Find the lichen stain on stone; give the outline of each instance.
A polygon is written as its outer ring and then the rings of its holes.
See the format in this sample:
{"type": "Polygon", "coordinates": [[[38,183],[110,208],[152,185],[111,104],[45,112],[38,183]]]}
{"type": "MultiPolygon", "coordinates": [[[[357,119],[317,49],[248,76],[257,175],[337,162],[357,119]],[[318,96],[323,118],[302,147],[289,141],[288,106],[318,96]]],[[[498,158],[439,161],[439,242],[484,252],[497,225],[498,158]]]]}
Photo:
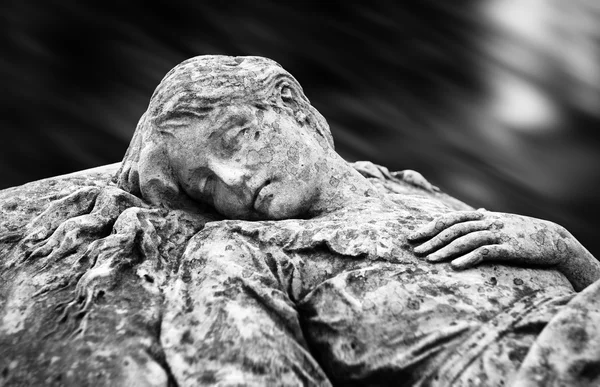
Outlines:
{"type": "Polygon", "coordinates": [[[13,280],[15,285],[8,294],[3,295],[8,301],[2,306],[4,313],[0,327],[1,334],[11,335],[16,334],[26,328],[26,321],[30,316],[34,309],[34,305],[31,301],[36,288],[27,281],[29,277],[23,273],[13,280]]]}
{"type": "Polygon", "coordinates": [[[0,346],[3,352],[0,362],[3,383],[7,385],[118,385],[139,383],[158,386],[167,385],[169,377],[160,363],[160,353],[155,361],[143,353],[157,353],[157,330],[162,287],[168,277],[160,268],[175,266],[177,254],[183,251],[186,240],[201,227],[196,219],[150,212],[142,209],[129,218],[134,223],[115,222],[120,210],[131,204],[121,194],[113,195],[110,186],[104,191],[107,195],[94,211],[93,202],[74,198],[89,198],[88,194],[109,185],[112,168],[105,173],[61,178],[32,183],[0,192],[0,201],[9,193],[24,192],[27,199],[10,211],[3,213],[3,229],[19,228],[31,232],[32,241],[47,236],[65,220],[97,215],[116,227],[116,233],[109,236],[112,227],[99,229],[101,234],[81,233],[62,239],[77,248],[63,250],[52,257],[27,258],[23,252],[36,247],[16,241],[2,248],[6,253],[0,269],[0,304],[2,312],[0,323],[0,346]],[[130,239],[139,238],[140,250],[121,250],[127,246],[125,235],[118,232],[137,227],[134,218],[140,220],[138,232],[131,232],[130,239]],[[154,230],[160,230],[163,239],[144,238],[144,218],[154,222],[154,230]],[[160,256],[150,254],[144,243],[155,243],[153,249],[174,258],[171,262],[162,262],[160,256]],[[128,259],[110,260],[115,254],[131,254],[128,259]],[[58,208],[48,197],[66,205],[58,208]],[[11,369],[10,364],[21,364],[18,369],[11,369]],[[145,259],[139,261],[139,254],[145,254],[145,259]],[[95,358],[94,362],[81,360],[95,358]],[[99,253],[104,245],[105,254],[99,253]],[[48,210],[43,216],[32,219],[48,210]],[[74,200],[68,199],[72,193],[74,200]]]}
{"type": "MultiPolygon", "coordinates": [[[[264,75],[282,77],[292,84],[292,77],[271,61],[259,58],[225,58],[211,55],[200,62],[224,63],[224,73],[191,59],[169,73],[157,89],[131,143],[114,183],[109,179],[115,169],[41,181],[0,192],[3,226],[0,230],[0,248],[5,257],[0,266],[1,322],[0,348],[5,356],[0,359],[1,383],[40,385],[192,385],[228,379],[239,384],[248,374],[266,375],[274,368],[302,370],[302,377],[319,385],[328,385],[328,376],[341,384],[359,379],[377,366],[395,368],[377,362],[402,356],[402,376],[432,359],[451,359],[410,375],[414,377],[446,367],[444,381],[461,379],[484,385],[507,370],[487,375],[481,364],[510,369],[525,356],[509,335],[546,324],[555,310],[546,306],[552,292],[570,295],[572,290],[565,278],[541,270],[490,265],[455,273],[448,264],[433,265],[416,258],[407,239],[412,230],[446,213],[472,208],[440,192],[417,173],[393,173],[371,163],[356,163],[353,171],[344,160],[339,174],[324,158],[315,163],[308,148],[298,141],[275,155],[271,148],[284,146],[278,138],[263,147],[270,132],[281,134],[291,122],[295,129],[311,128],[298,136],[316,136],[315,148],[333,151],[329,128],[304,97],[284,107],[264,75]],[[253,167],[285,156],[280,167],[300,183],[309,181],[312,173],[331,173],[324,182],[337,190],[351,176],[366,176],[349,190],[365,197],[309,219],[295,218],[277,221],[225,221],[189,196],[176,174],[196,169],[173,170],[173,154],[160,147],[163,131],[182,128],[217,105],[227,106],[251,102],[261,128],[242,133],[255,143],[237,160],[253,167]],[[462,369],[481,360],[480,364],[455,377],[447,376],[462,369]],[[188,108],[185,114],[174,115],[175,106],[188,108]]],[[[573,329],[562,332],[579,348],[585,349],[592,331],[573,329]]],[[[589,364],[573,363],[571,372],[594,377],[589,364]]],[[[543,227],[529,236],[540,246],[550,239],[543,227]]],[[[283,372],[263,383],[284,384],[296,376],[283,372]]],[[[503,223],[494,223],[493,232],[505,230],[503,223]]],[[[580,314],[591,312],[579,307],[580,314]]]]}

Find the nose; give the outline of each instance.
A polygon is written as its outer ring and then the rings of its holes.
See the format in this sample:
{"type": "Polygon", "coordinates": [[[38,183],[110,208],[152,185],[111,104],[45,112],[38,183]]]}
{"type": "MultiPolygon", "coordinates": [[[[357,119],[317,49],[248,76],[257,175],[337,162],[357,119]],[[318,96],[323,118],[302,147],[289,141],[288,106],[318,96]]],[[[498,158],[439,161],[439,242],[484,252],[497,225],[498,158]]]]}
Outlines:
{"type": "Polygon", "coordinates": [[[241,188],[247,179],[247,171],[239,166],[235,166],[229,165],[221,161],[210,161],[210,168],[215,175],[227,186],[231,188],[241,188]]]}

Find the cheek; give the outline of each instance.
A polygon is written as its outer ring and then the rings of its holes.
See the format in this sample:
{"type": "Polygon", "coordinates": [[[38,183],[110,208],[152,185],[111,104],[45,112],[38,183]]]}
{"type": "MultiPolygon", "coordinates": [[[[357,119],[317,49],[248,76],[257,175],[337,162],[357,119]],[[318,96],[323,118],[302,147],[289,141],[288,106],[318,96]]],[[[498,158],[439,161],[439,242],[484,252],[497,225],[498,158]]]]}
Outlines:
{"type": "Polygon", "coordinates": [[[295,180],[306,182],[310,181],[314,172],[316,171],[314,165],[317,161],[318,157],[312,153],[306,144],[297,141],[285,146],[283,146],[278,150],[275,164],[277,169],[282,173],[295,180]]]}
{"type": "Polygon", "coordinates": [[[315,165],[321,163],[322,146],[315,140],[314,136],[290,117],[284,117],[279,114],[262,119],[262,125],[252,131],[248,139],[248,144],[240,154],[237,161],[257,171],[261,170],[269,175],[278,176],[283,179],[309,183],[318,171],[315,165]]]}
{"type": "Polygon", "coordinates": [[[290,184],[283,183],[284,186],[279,186],[268,208],[268,217],[272,219],[285,219],[301,215],[307,212],[313,202],[313,197],[303,184],[299,184],[296,180],[290,184]]]}
{"type": "Polygon", "coordinates": [[[215,189],[213,200],[214,206],[217,211],[223,215],[229,218],[236,219],[243,218],[248,214],[248,210],[242,203],[237,195],[227,189],[220,186],[215,189]]]}
{"type": "Polygon", "coordinates": [[[249,147],[241,156],[237,161],[248,167],[254,167],[258,166],[262,164],[268,164],[272,162],[274,158],[275,154],[275,150],[267,145],[261,147],[257,146],[249,147]]]}
{"type": "Polygon", "coordinates": [[[307,209],[316,199],[320,190],[321,175],[317,168],[318,163],[310,152],[304,151],[300,148],[297,154],[286,157],[279,165],[278,169],[283,175],[283,183],[281,189],[282,208],[287,202],[291,206],[298,208],[301,212],[307,209]]]}

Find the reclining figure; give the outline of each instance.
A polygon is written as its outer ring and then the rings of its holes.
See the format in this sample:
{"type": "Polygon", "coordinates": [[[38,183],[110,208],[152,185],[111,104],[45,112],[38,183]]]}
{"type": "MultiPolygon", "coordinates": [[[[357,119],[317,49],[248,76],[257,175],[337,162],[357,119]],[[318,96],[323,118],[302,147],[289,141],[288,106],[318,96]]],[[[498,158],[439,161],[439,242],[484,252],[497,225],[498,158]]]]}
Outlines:
{"type": "Polygon", "coordinates": [[[79,297],[69,305],[86,311],[94,307],[94,280],[111,277],[122,264],[115,260],[124,245],[137,258],[128,262],[133,268],[155,259],[164,274],[152,283],[161,302],[152,302],[159,331],[157,360],[179,386],[214,385],[331,385],[482,386],[583,385],[600,381],[600,319],[598,303],[600,264],[567,230],[551,222],[510,214],[475,210],[440,193],[414,171],[396,175],[373,164],[349,164],[336,153],[327,122],[309,102],[297,81],[274,61],[258,57],[199,56],[183,62],[168,73],[154,92],[116,177],[117,187],[106,187],[105,205],[85,216],[66,226],[39,226],[49,213],[34,220],[21,247],[29,260],[68,255],[74,251],[74,243],[60,240],[76,229],[112,226],[114,232],[92,243],[78,255],[80,260],[100,250],[77,286],[79,297]],[[385,193],[385,182],[402,179],[419,187],[385,193]],[[179,228],[180,242],[166,248],[161,232],[179,228]],[[132,247],[139,243],[142,254],[132,247]]]}
{"type": "Polygon", "coordinates": [[[494,385],[531,378],[540,350],[526,355],[545,324],[574,296],[559,270],[579,291],[600,277],[600,264],[565,230],[557,224],[521,216],[480,211],[456,211],[440,203],[414,195],[381,196],[370,183],[336,153],[327,122],[308,101],[297,81],[277,64],[264,58],[207,56],[190,59],[173,69],[160,83],[141,122],[119,175],[119,186],[156,205],[174,208],[192,208],[197,202],[210,205],[229,220],[209,224],[188,243],[178,275],[167,292],[162,340],[173,373],[184,384],[325,384],[494,385]],[[489,260],[514,262],[538,268],[485,265],[463,271],[455,271],[489,260]],[[450,265],[432,265],[417,257],[417,252],[431,262],[455,258],[450,265]],[[413,250],[412,240],[428,240],[413,250]]]}

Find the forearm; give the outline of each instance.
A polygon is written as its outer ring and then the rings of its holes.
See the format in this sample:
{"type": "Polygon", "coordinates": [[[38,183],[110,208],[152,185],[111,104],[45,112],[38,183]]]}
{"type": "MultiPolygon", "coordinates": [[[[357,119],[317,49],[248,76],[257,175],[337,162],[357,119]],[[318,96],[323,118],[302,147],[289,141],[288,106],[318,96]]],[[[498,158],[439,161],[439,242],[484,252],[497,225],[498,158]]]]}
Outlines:
{"type": "Polygon", "coordinates": [[[600,279],[600,262],[571,234],[568,231],[561,227],[560,237],[556,242],[557,253],[563,255],[561,262],[557,267],[569,280],[576,291],[580,291],[592,283],[600,279]]]}

